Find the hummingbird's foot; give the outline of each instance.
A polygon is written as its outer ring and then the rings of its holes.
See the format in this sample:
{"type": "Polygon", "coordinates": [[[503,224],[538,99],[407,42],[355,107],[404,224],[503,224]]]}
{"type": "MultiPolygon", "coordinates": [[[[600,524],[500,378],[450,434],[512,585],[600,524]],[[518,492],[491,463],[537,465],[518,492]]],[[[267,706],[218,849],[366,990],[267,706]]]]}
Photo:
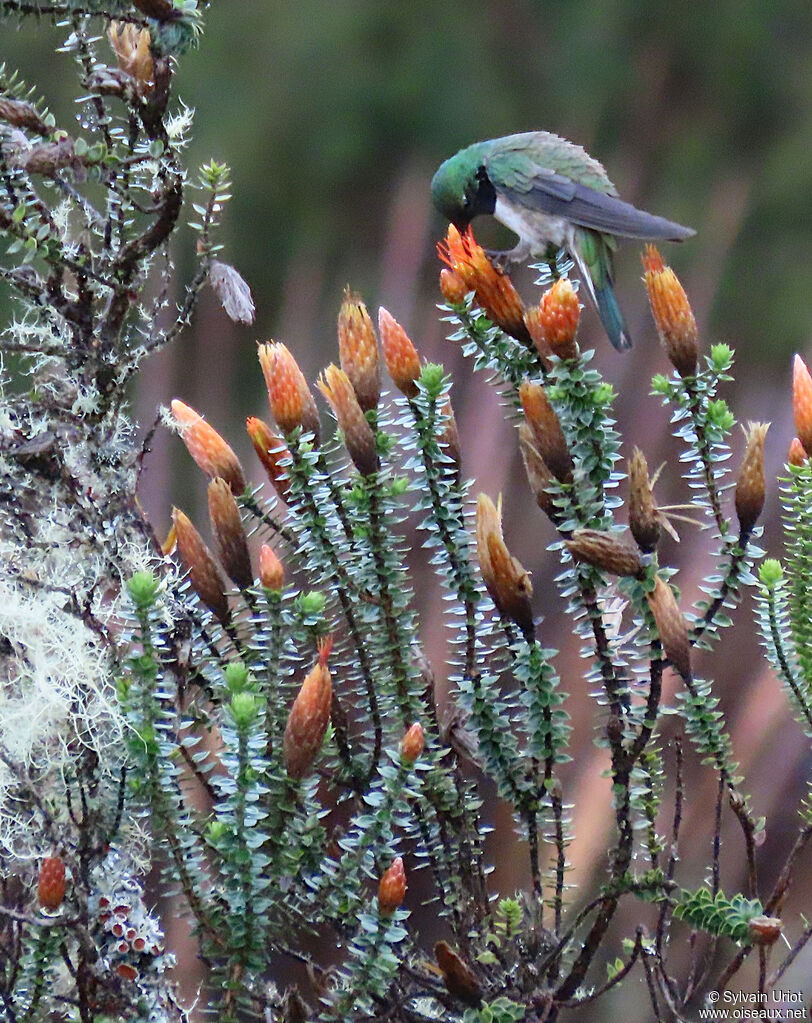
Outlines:
{"type": "Polygon", "coordinates": [[[500,269],[506,272],[512,268],[527,261],[531,253],[528,246],[521,244],[510,250],[485,250],[486,255],[491,262],[500,269]]]}

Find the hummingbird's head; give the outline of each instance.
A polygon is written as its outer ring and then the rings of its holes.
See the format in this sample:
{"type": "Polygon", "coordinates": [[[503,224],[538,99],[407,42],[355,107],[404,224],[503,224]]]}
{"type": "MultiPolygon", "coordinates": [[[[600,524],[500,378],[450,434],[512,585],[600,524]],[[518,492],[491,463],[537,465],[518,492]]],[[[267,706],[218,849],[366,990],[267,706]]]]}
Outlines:
{"type": "Polygon", "coordinates": [[[493,213],[496,201],[496,194],[483,164],[472,164],[464,150],[442,164],[432,179],[431,188],[433,202],[442,215],[461,231],[465,230],[476,215],[493,213]]]}

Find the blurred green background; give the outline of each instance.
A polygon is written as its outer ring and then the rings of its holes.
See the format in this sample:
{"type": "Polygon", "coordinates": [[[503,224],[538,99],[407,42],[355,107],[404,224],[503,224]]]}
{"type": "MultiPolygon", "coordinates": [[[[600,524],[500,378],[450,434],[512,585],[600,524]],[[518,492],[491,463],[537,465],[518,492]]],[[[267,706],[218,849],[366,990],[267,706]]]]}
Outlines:
{"type": "MultiPolygon", "coordinates": [[[[335,317],[346,284],[361,292],[373,310],[382,303],[405,325],[424,356],[451,369],[466,473],[491,494],[505,491],[507,542],[534,575],[537,605],[552,645],[565,646],[569,626],[550,596],[556,560],[544,550],[553,537],[526,491],[512,428],[504,423],[497,399],[446,340],[438,315],[436,242],[444,228],[429,207],[428,183],[439,162],[470,141],[541,127],[576,141],[603,162],[625,200],[698,229],[684,246],[664,246],[692,298],[704,343],[723,339],[738,350],[738,380],[728,393],[739,419],[772,419],[766,454],[772,476],[780,469],[792,431],[789,392],[790,354],[809,348],[812,305],[812,6],[808,0],[684,0],[666,3],[637,0],[469,0],[465,3],[317,0],[284,3],[214,0],[201,47],[181,60],[175,94],[196,111],[196,130],[186,158],[190,169],[213,157],[232,166],[233,194],[221,235],[225,254],[251,284],[258,312],[254,327],[234,327],[207,292],[195,324],[174,348],[147,363],[133,399],[144,429],[175,395],[194,405],[222,430],[260,479],[241,425],[246,414],[268,415],[253,343],[271,338],[287,341],[310,378],[336,356],[335,317]]],[[[741,628],[725,634],[711,670],[722,690],[739,758],[755,779],[758,811],[778,814],[763,855],[776,864],[794,836],[791,815],[809,756],[803,737],[789,719],[778,686],[760,660],[745,609],[741,628]]],[[[598,347],[598,363],[619,392],[618,417],[627,442],[643,445],[651,466],[670,460],[657,491],[661,502],[687,500],[665,414],[648,394],[649,376],[669,369],[656,341],[640,279],[639,246],[626,243],[617,256],[617,289],[636,344],[630,355],[611,351],[591,308],[584,311],[581,344],[598,347]]],[[[572,705],[576,742],[567,795],[575,804],[578,840],[571,850],[575,881],[602,870],[610,825],[608,783],[595,781],[605,764],[594,746],[595,704],[580,692],[572,705]]],[[[19,65],[67,126],[76,115],[72,58],[52,56],[57,33],[44,22],[39,29],[2,27],[0,58],[19,65]]],[[[179,503],[203,520],[202,486],[178,440],[159,430],[144,473],[141,497],[160,534],[168,528],[170,503],[179,503]]],[[[685,851],[687,881],[702,882],[709,852],[704,839],[715,793],[711,778],[696,778],[685,824],[704,838],[685,851]]],[[[702,542],[689,528],[680,546],[667,545],[662,558],[680,567],[679,583],[690,604],[708,567],[702,542]]],[[[442,656],[442,602],[432,588],[420,592],[426,648],[442,656]]],[[[493,887],[524,883],[518,858],[500,854],[493,887]]],[[[192,276],[193,234],[182,228],[175,249],[182,280],[192,276]]],[[[768,501],[766,546],[780,554],[775,486],[768,501]]],[[[726,833],[732,851],[726,887],[741,883],[741,839],[726,833]]],[[[511,822],[498,819],[493,848],[510,846],[511,822]]],[[[537,296],[528,275],[519,279],[527,301],[537,296]]],[[[577,645],[571,644],[570,670],[580,676],[577,645]]],[[[812,973],[807,958],[798,977],[812,973]]]]}

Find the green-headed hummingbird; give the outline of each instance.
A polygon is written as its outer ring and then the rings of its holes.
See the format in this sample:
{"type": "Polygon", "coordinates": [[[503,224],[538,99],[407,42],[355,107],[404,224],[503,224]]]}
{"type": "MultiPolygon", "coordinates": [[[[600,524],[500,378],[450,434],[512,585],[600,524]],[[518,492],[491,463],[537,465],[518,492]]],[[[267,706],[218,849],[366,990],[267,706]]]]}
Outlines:
{"type": "Polygon", "coordinates": [[[631,346],[629,334],[613,291],[613,254],[618,237],[680,241],[694,235],[694,230],[640,210],[620,199],[603,166],[581,147],[551,133],[537,130],[473,144],[442,163],[431,182],[432,199],[442,214],[460,230],[465,229],[476,215],[490,214],[519,236],[517,247],[499,255],[506,262],[519,262],[534,254],[545,254],[549,246],[566,249],[574,260],[613,346],[621,351],[631,346]]]}

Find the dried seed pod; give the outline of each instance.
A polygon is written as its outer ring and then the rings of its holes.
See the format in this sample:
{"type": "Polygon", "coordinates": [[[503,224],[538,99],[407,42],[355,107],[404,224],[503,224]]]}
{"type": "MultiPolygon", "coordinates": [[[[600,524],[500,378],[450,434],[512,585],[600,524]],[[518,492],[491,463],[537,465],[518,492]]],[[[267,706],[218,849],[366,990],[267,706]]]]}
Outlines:
{"type": "Polygon", "coordinates": [[[341,367],[349,378],[361,409],[365,412],[377,409],[380,394],[380,374],[378,348],[373,325],[365,305],[360,296],[347,289],[338,316],[338,338],[341,367]]]}
{"type": "Polygon", "coordinates": [[[794,420],[797,436],[807,456],[812,455],[812,377],[803,359],[796,354],[793,361],[793,386],[792,403],[794,420]]]}
{"type": "Polygon", "coordinates": [[[682,377],[696,375],[698,356],[698,328],[688,298],[674,271],[663,263],[661,256],[655,246],[648,245],[643,256],[643,263],[645,270],[645,281],[652,313],[661,342],[671,362],[682,377]]]}
{"type": "Polygon", "coordinates": [[[151,37],[149,31],[134,24],[116,21],[111,21],[108,31],[108,37],[117,59],[120,69],[135,80],[137,90],[142,97],[147,95],[152,91],[154,82],[154,66],[151,51],[151,37]]]}
{"type": "Polygon", "coordinates": [[[406,732],[401,742],[401,757],[404,762],[409,764],[414,763],[423,752],[425,740],[423,725],[416,721],[406,732]]]}
{"type": "Polygon", "coordinates": [[[289,714],[283,740],[283,750],[287,772],[291,778],[300,779],[309,771],[322,744],[329,721],[332,701],[332,680],[326,663],[333,645],[331,636],[320,643],[318,659],[306,676],[289,714]]]}
{"type": "Polygon", "coordinates": [[[208,485],[208,503],[210,519],[220,562],[226,573],[239,589],[244,590],[252,586],[254,580],[246,536],[236,501],[227,483],[222,478],[216,478],[208,485]]]}
{"type": "Polygon", "coordinates": [[[537,450],[553,475],[561,482],[571,482],[574,467],[560,423],[542,385],[534,381],[524,380],[519,387],[518,392],[526,420],[533,431],[537,450]]]}
{"type": "Polygon", "coordinates": [[[449,225],[445,242],[438,244],[438,254],[462,281],[467,291],[474,291],[478,303],[489,318],[503,330],[524,343],[531,340],[524,322],[524,306],[508,275],[491,263],[484,250],[475,240],[470,225],[462,235],[454,225],[449,225]]]}
{"type": "Polygon", "coordinates": [[[657,575],[654,590],[645,595],[655,620],[666,657],[683,678],[691,679],[690,643],[687,623],[679,608],[672,589],[666,581],[657,575]]]}
{"type": "Polygon", "coordinates": [[[479,494],[477,501],[477,549],[483,581],[500,614],[513,620],[528,638],[533,635],[534,627],[531,603],[532,587],[529,576],[519,561],[511,555],[503,539],[501,523],[501,500],[498,509],[487,495],[479,494]]]}
{"type": "Polygon", "coordinates": [[[573,531],[571,538],[564,542],[575,559],[592,565],[606,572],[616,575],[641,578],[645,570],[637,546],[626,536],[594,529],[579,529],[573,531]]]}
{"type": "Polygon", "coordinates": [[[350,379],[344,371],[331,363],[323,372],[317,385],[331,406],[343,435],[346,448],[359,473],[367,475],[377,472],[379,465],[375,435],[363,412],[350,379]]]}
{"type": "Polygon", "coordinates": [[[555,511],[552,496],[548,489],[550,485],[555,478],[540,453],[536,445],[535,434],[529,423],[524,422],[519,425],[519,445],[529,485],[538,505],[550,518],[554,520],[555,511]]]}
{"type": "Polygon", "coordinates": [[[386,309],[381,307],[378,314],[378,326],[385,362],[390,376],[396,387],[408,398],[415,398],[418,393],[417,381],[421,373],[420,357],[414,345],[402,327],[386,309]]]}
{"type": "Polygon", "coordinates": [[[380,912],[384,914],[390,914],[402,905],[407,889],[407,880],[402,857],[397,857],[381,877],[379,882],[378,895],[378,904],[380,912]]]}
{"type": "Polygon", "coordinates": [[[264,544],[260,547],[259,556],[259,577],[261,585],[265,588],[274,591],[282,590],[285,580],[284,566],[270,545],[264,544]]]}
{"type": "Polygon", "coordinates": [[[438,966],[442,974],[446,988],[452,996],[459,999],[469,1006],[476,1007],[481,1004],[482,996],[482,989],[479,981],[471,968],[447,942],[441,941],[436,943],[434,950],[438,966]]]}
{"type": "Polygon", "coordinates": [[[660,537],[661,525],[661,517],[654,499],[645,456],[639,448],[635,447],[631,458],[628,463],[629,489],[629,524],[630,530],[641,550],[648,553],[656,549],[660,537]]]}
{"type": "Polygon", "coordinates": [[[179,508],[173,508],[172,515],[177,541],[177,548],[181,561],[189,573],[191,585],[205,606],[224,624],[228,624],[230,620],[228,603],[219,570],[214,558],[189,518],[179,508]]]}
{"type": "Polygon", "coordinates": [[[259,345],[258,354],[266,385],[270,409],[278,426],[287,435],[299,426],[304,432],[312,434],[318,444],[320,433],[319,417],[315,401],[305,378],[292,354],[286,346],[278,341],[259,345]]]}
{"type": "Polygon", "coordinates": [[[745,433],[746,439],[746,447],[737,482],[735,496],[735,506],[741,534],[749,534],[755,525],[762,511],[765,497],[764,448],[765,436],[770,424],[758,423],[750,423],[745,433]]]}
{"type": "Polygon", "coordinates": [[[290,481],[287,474],[287,468],[291,460],[291,454],[281,437],[274,433],[264,421],[255,417],[248,417],[246,421],[246,429],[259,459],[263,466],[270,481],[281,498],[287,500],[290,490],[290,481]]]}
{"type": "Polygon", "coordinates": [[[234,452],[218,432],[206,422],[200,414],[180,400],[175,399],[171,403],[171,410],[175,425],[182,440],[191,456],[200,469],[210,478],[220,477],[226,480],[234,494],[242,494],[246,488],[245,477],[239,460],[234,452]]]}
{"type": "Polygon", "coordinates": [[[39,870],[37,890],[38,900],[40,907],[45,910],[51,912],[58,910],[64,898],[66,890],[66,873],[64,861],[58,856],[49,856],[42,859],[39,870]]]}

